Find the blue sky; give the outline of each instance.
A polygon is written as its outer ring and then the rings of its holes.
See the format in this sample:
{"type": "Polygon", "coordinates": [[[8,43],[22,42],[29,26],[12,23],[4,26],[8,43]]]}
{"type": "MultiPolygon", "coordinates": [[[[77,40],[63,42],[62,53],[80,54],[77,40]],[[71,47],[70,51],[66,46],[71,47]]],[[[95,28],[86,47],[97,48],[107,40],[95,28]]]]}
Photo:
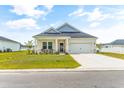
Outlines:
{"type": "Polygon", "coordinates": [[[98,37],[97,43],[103,43],[110,42],[116,39],[124,39],[124,6],[118,5],[114,6],[114,5],[107,6],[109,5],[102,6],[98,5],[85,5],[81,6],[71,5],[55,5],[57,6],[49,5],[44,6],[40,5],[15,5],[17,6],[9,5],[1,5],[0,8],[0,35],[1,35],[20,42],[23,43],[29,40],[33,39],[32,36],[38,34],[52,26],[56,28],[56,27],[61,25],[66,22],[67,22],[84,32],[88,33],[97,37],[98,37]]]}

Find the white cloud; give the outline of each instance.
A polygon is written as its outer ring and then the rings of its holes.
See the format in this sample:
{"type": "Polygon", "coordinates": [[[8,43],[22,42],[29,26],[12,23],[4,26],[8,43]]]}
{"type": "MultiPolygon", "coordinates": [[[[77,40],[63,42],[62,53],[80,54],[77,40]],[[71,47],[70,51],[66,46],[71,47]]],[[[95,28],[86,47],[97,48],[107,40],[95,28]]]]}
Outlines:
{"type": "Polygon", "coordinates": [[[49,25],[55,28],[59,27],[61,24],[64,24],[62,20],[58,20],[60,21],[57,21],[53,23],[52,23],[49,25]]]}
{"type": "Polygon", "coordinates": [[[120,10],[120,11],[115,14],[124,15],[124,10],[120,10]]]}
{"type": "Polygon", "coordinates": [[[88,14],[88,21],[100,21],[104,20],[109,17],[109,14],[103,14],[100,10],[100,8],[95,8],[93,11],[93,12],[86,13],[88,14]]]}
{"type": "Polygon", "coordinates": [[[43,6],[47,8],[47,10],[48,11],[42,10],[35,9],[39,6],[37,5],[16,5],[11,7],[13,7],[13,9],[9,10],[12,12],[17,14],[18,15],[25,15],[29,17],[33,17],[37,18],[43,16],[47,14],[52,10],[53,6],[52,5],[50,6],[51,5],[47,6],[43,6]]]}
{"type": "Polygon", "coordinates": [[[79,8],[79,9],[67,15],[70,16],[83,16],[87,14],[85,11],[84,13],[82,8],[79,8]]]}
{"type": "Polygon", "coordinates": [[[51,11],[51,9],[55,6],[51,5],[45,5],[46,8],[50,11],[51,11]]]}
{"type": "Polygon", "coordinates": [[[31,18],[23,18],[25,19],[13,20],[9,21],[5,24],[11,28],[17,29],[24,28],[29,29],[36,28],[34,29],[39,29],[39,27],[37,25],[35,20],[31,18]]]}
{"type": "Polygon", "coordinates": [[[84,30],[88,33],[93,35],[97,37],[98,37],[98,38],[97,42],[100,43],[108,43],[116,39],[123,39],[124,37],[124,33],[123,28],[124,30],[124,23],[120,23],[118,24],[111,26],[113,27],[105,28],[87,28],[82,30],[84,30]]]}
{"type": "Polygon", "coordinates": [[[122,19],[124,19],[124,10],[122,9],[118,11],[114,14],[116,16],[113,16],[113,18],[121,20],[122,19]]]}
{"type": "Polygon", "coordinates": [[[110,14],[103,14],[101,10],[100,12],[100,8],[96,8],[91,12],[84,12],[82,8],[79,8],[79,9],[69,14],[68,16],[83,16],[87,15],[88,19],[87,21],[91,22],[94,21],[100,21],[105,20],[105,19],[110,17],[110,14]]]}
{"type": "Polygon", "coordinates": [[[90,24],[90,27],[95,27],[101,24],[98,22],[94,22],[90,24]]]}
{"type": "Polygon", "coordinates": [[[20,5],[16,5],[12,7],[14,8],[10,11],[16,13],[18,15],[24,15],[32,17],[36,16],[37,17],[38,17],[44,14],[46,12],[34,9],[38,6],[36,5],[30,5],[24,6],[20,5]]]}

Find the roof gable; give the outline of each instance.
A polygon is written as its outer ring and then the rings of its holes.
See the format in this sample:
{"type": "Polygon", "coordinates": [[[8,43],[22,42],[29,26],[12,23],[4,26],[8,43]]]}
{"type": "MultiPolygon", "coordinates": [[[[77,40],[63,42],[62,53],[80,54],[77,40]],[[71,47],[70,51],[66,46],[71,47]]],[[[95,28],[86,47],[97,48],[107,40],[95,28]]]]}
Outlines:
{"type": "Polygon", "coordinates": [[[75,28],[67,23],[64,24],[56,29],[55,29],[52,27],[41,33],[34,36],[33,35],[34,38],[38,36],[63,36],[68,37],[66,36],[73,38],[97,38],[97,37],[90,35],[79,30],[75,28]]]}
{"type": "Polygon", "coordinates": [[[69,24],[67,23],[64,24],[56,29],[59,31],[62,32],[80,32],[80,31],[69,24]]]}
{"type": "Polygon", "coordinates": [[[50,34],[57,33],[61,33],[59,32],[55,29],[52,27],[51,27],[45,31],[43,32],[45,33],[50,34]]]}

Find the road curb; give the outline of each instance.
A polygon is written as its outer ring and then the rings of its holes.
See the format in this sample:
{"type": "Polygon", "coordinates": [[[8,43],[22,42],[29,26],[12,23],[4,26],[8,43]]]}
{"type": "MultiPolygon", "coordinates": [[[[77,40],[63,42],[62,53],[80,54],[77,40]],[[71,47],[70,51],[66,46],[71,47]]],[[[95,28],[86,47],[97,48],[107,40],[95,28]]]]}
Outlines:
{"type": "Polygon", "coordinates": [[[6,73],[11,72],[9,73],[14,72],[12,73],[16,72],[14,73],[19,72],[82,72],[95,71],[117,71],[124,70],[124,67],[123,69],[119,68],[101,68],[97,69],[93,68],[88,68],[86,69],[18,69],[14,70],[16,69],[1,70],[0,69],[0,73],[4,73],[8,72],[6,73]]]}

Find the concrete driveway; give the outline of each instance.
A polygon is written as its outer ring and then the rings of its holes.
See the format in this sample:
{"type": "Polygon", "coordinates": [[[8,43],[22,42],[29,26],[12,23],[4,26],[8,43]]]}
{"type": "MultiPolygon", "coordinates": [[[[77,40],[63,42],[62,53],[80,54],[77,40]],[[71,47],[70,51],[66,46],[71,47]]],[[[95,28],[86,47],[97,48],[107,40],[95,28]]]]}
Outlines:
{"type": "Polygon", "coordinates": [[[92,70],[124,70],[124,60],[119,59],[106,56],[97,54],[71,54],[72,57],[83,66],[80,67],[76,69],[92,70]]]}

